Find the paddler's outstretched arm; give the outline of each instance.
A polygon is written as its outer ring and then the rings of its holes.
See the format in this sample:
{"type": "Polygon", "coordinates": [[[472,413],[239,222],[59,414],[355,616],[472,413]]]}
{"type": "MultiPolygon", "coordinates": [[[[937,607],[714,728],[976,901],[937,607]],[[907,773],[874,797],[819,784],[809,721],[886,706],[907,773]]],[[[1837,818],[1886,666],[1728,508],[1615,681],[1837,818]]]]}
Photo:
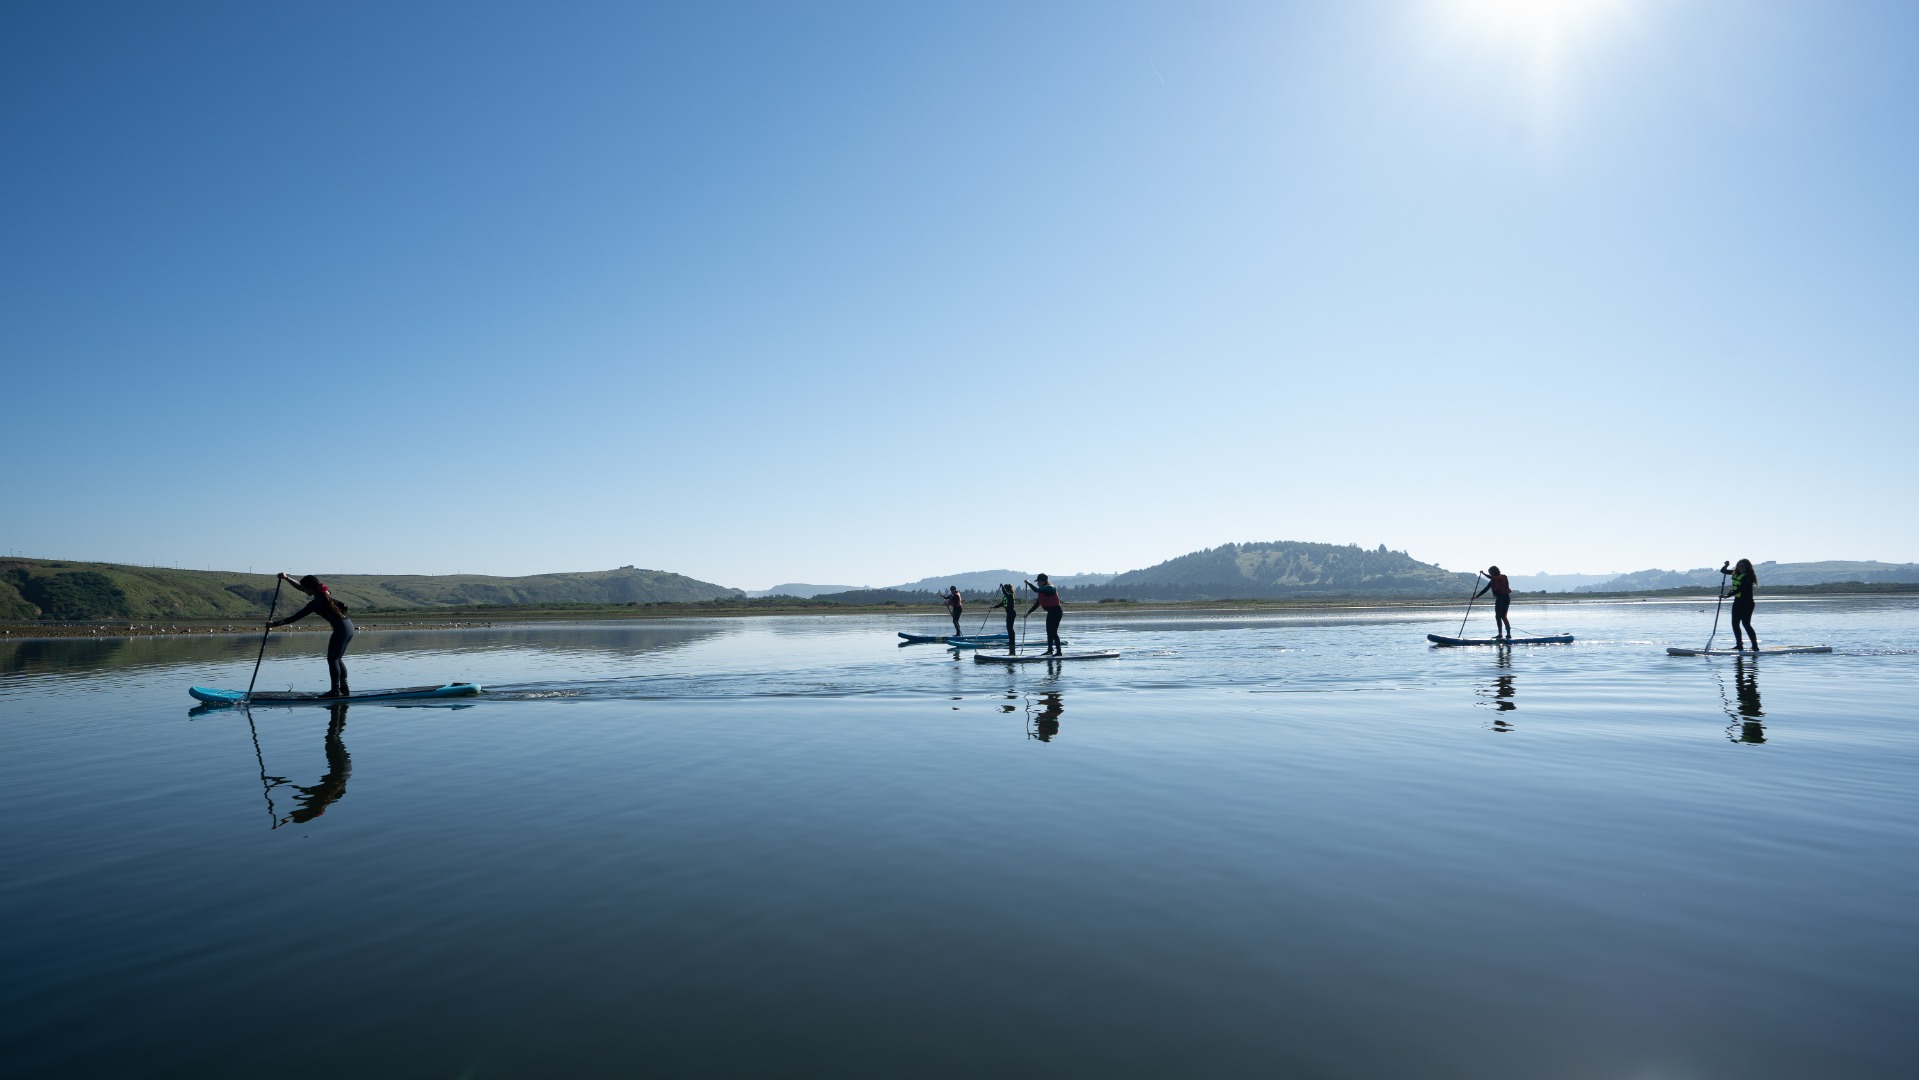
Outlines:
{"type": "Polygon", "coordinates": [[[305,606],[294,614],[280,620],[267,623],[268,628],[291,624],[317,612],[321,598],[316,597],[305,606]]]}

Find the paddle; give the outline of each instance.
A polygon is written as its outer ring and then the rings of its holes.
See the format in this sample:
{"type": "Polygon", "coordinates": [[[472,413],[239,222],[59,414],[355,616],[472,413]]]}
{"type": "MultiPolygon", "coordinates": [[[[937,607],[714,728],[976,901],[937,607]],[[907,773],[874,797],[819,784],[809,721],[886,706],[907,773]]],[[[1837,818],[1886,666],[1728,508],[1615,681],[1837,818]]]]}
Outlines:
{"type": "Polygon", "coordinates": [[[1457,636],[1463,640],[1463,633],[1466,622],[1470,615],[1471,608],[1477,596],[1477,589],[1479,578],[1484,575],[1480,572],[1475,570],[1475,577],[1472,586],[1475,590],[1474,594],[1469,595],[1469,602],[1465,614],[1462,618],[1460,630],[1457,636]]]}
{"type": "MultiPolygon", "coordinates": [[[[1711,646],[1716,636],[1716,630],[1725,597],[1725,589],[1726,579],[1722,577],[1718,594],[1718,601],[1715,608],[1715,616],[1711,633],[1703,652],[1710,652],[1711,646]]],[[[1722,573],[1723,575],[1728,564],[1722,563],[1722,573]]]]}
{"type": "Polygon", "coordinates": [[[277,609],[277,602],[284,576],[277,576],[275,590],[270,605],[269,612],[256,661],[256,665],[248,684],[247,699],[251,697],[263,657],[271,627],[273,615],[277,609]]]}

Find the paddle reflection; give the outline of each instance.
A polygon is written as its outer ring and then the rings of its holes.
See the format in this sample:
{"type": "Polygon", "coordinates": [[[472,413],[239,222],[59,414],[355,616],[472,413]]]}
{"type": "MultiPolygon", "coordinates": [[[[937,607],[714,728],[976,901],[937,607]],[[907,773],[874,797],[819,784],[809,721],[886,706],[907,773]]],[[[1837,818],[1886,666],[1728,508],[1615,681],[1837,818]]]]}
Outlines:
{"type": "Polygon", "coordinates": [[[1757,680],[1758,660],[1741,656],[1734,659],[1734,668],[1732,693],[1729,697],[1721,679],[1722,705],[1730,720],[1727,730],[1729,740],[1737,743],[1762,744],[1766,741],[1764,726],[1760,721],[1764,716],[1757,680]]]}

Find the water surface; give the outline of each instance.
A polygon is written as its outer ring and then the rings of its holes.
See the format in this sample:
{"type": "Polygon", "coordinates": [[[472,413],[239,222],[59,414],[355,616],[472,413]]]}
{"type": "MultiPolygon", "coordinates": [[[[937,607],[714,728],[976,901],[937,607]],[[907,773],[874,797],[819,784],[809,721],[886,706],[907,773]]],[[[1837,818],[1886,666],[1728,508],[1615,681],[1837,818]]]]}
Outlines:
{"type": "MultiPolygon", "coordinates": [[[[893,636],[943,621],[847,617],[663,621],[361,635],[349,657],[360,689],[468,678],[489,687],[471,704],[191,711],[187,685],[245,686],[257,641],[237,637],[0,643],[0,1058],[14,1075],[591,1075],[1210,1074],[1638,1077],[1895,1076],[1909,1073],[1919,1001],[1919,807],[1912,694],[1919,668],[1919,604],[1880,600],[1761,603],[1759,625],[1771,643],[1832,643],[1835,655],[1708,660],[1666,658],[1667,644],[1703,644],[1712,606],[1683,601],[1517,608],[1520,627],[1577,634],[1576,645],[1446,650],[1424,642],[1459,621],[1420,611],[1106,617],[1082,608],[1067,617],[1074,645],[1122,649],[1121,660],[1007,669],[893,636]]],[[[319,688],[321,637],[276,639],[261,687],[319,688]]]]}

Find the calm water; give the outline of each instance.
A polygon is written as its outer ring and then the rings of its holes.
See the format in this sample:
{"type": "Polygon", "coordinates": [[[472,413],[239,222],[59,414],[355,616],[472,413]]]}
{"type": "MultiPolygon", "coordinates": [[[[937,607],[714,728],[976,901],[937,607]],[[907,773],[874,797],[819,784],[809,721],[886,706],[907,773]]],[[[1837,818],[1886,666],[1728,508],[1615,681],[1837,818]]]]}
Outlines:
{"type": "MultiPolygon", "coordinates": [[[[897,629],[937,629],[940,619],[778,618],[363,634],[349,657],[359,689],[470,678],[490,691],[466,706],[189,711],[188,684],[245,687],[255,642],[237,638],[0,643],[0,1068],[11,1075],[536,1075],[1714,1077],[1910,1076],[1919,1046],[1919,603],[1762,602],[1758,622],[1770,643],[1832,643],[1838,654],[1737,660],[1668,659],[1666,644],[1702,644],[1712,606],[1673,602],[1520,608],[1520,627],[1578,634],[1576,645],[1436,651],[1423,635],[1456,631],[1457,617],[1388,611],[1280,618],[1068,615],[1074,645],[1124,649],[1123,659],[1009,672],[935,646],[896,647],[897,629]]],[[[277,639],[261,687],[323,689],[320,636],[277,639]]]]}

